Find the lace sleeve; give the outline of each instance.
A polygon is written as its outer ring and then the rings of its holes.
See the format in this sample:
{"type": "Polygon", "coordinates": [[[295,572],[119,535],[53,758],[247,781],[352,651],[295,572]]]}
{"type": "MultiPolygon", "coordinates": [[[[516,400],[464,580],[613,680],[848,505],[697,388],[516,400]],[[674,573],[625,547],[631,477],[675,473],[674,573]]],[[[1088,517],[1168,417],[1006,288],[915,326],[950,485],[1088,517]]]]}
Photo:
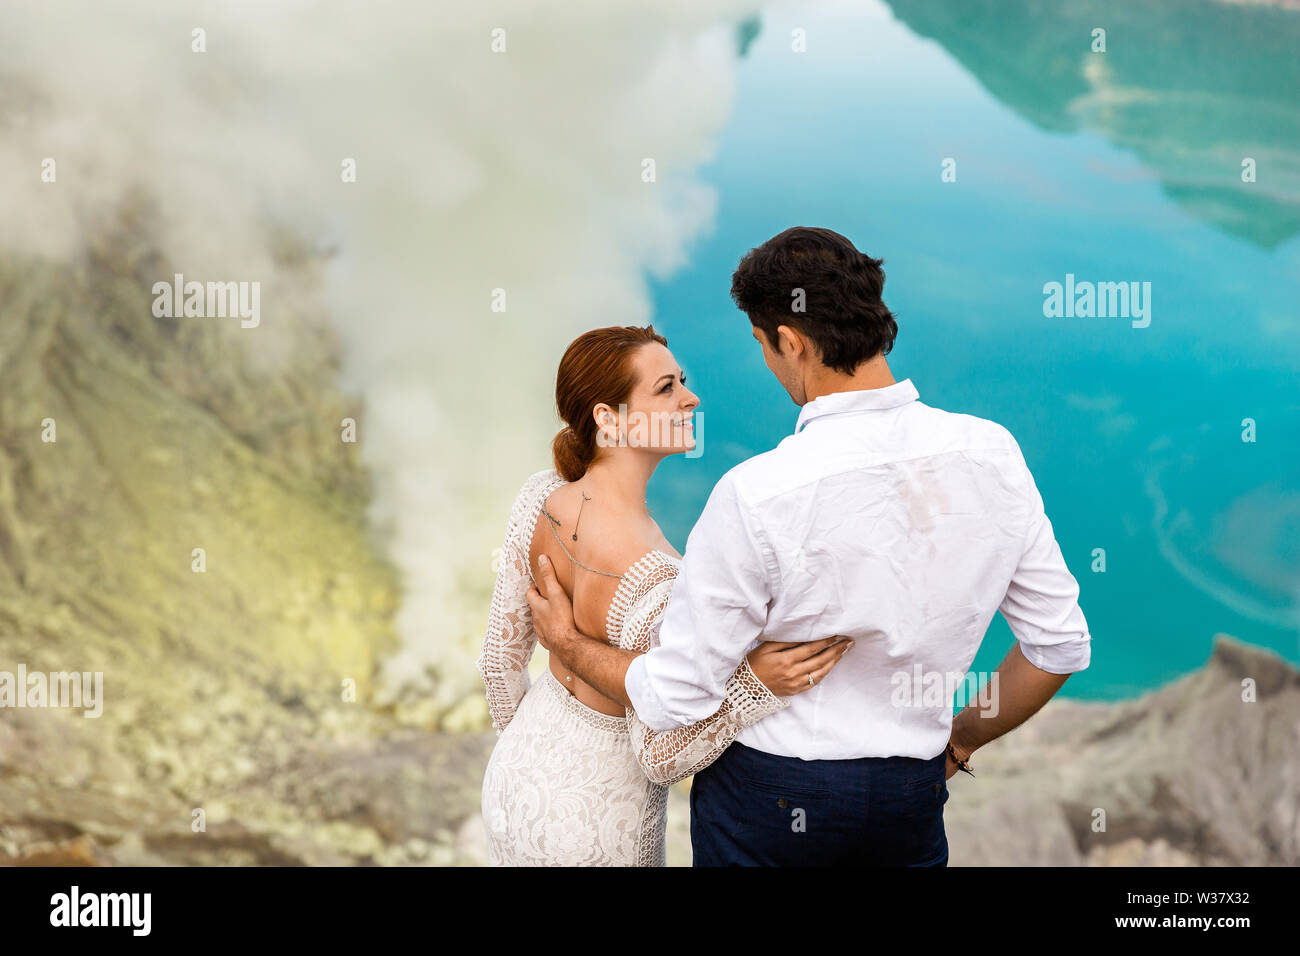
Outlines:
{"type": "MultiPolygon", "coordinates": [[[[746,658],[741,663],[726,685],[726,696],[715,714],[689,725],[669,731],[654,731],[641,722],[632,709],[626,710],[630,734],[637,758],[648,778],[659,784],[672,784],[702,770],[718,758],[742,729],[773,713],[790,706],[789,699],[776,696],[755,676],[746,658]]],[[[644,652],[658,643],[659,624],[671,594],[673,579],[654,585],[631,609],[623,623],[619,647],[644,652]]]]}
{"type": "Polygon", "coordinates": [[[528,551],[532,530],[543,502],[556,483],[553,472],[540,472],[529,479],[517,498],[512,510],[500,556],[487,629],[476,667],[484,683],[493,726],[498,735],[504,731],[531,685],[528,667],[538,642],[526,596],[531,580],[528,565],[528,551]]]}

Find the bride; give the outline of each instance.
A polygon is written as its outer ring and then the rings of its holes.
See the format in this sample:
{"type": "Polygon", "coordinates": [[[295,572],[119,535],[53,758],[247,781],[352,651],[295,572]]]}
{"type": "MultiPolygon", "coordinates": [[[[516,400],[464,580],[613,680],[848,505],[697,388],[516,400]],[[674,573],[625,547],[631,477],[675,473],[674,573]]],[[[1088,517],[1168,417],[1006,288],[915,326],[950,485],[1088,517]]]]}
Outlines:
{"type": "Polygon", "coordinates": [[[535,684],[527,669],[537,642],[526,597],[539,556],[547,556],[570,598],[579,630],[626,649],[643,652],[653,645],[681,560],[648,512],[645,501],[647,482],[662,458],[694,448],[693,413],[698,403],[662,337],[651,327],[606,327],[582,334],[566,350],[557,373],[556,404],[567,425],[553,440],[554,468],[530,476],[515,500],[508,524],[483,647],[476,664],[484,683],[497,740],[483,780],[482,805],[492,865],[665,865],[666,788],[715,761],[741,729],[790,704],[788,698],[821,681],[848,646],[834,637],[807,643],[761,642],[741,663],[727,685],[727,697],[714,715],[682,729],[656,733],[640,722],[634,711],[596,692],[552,658],[535,684]]]}

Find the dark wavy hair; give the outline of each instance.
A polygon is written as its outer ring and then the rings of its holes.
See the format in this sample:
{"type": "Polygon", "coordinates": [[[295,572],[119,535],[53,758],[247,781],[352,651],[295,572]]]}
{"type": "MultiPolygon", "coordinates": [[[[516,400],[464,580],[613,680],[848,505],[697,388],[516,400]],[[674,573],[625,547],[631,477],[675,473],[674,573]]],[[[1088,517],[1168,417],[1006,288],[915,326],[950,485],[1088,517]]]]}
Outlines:
{"type": "Polygon", "coordinates": [[[645,327],[610,327],[594,329],[579,336],[567,348],[561,360],[556,377],[556,404],[559,415],[567,424],[555,437],[552,448],[556,470],[567,481],[576,481],[583,476],[597,454],[596,423],[591,411],[601,402],[616,407],[627,400],[637,381],[629,359],[637,349],[651,343],[667,345],[667,340],[650,325],[645,327]]]}
{"type": "Polygon", "coordinates": [[[764,334],[774,349],[778,347],[777,327],[784,325],[797,329],[814,342],[824,365],[850,375],[862,361],[891,352],[897,332],[896,320],[881,298],[884,283],[883,260],[860,253],[846,237],[824,228],[794,226],[745,253],[733,275],[731,293],[734,302],[764,334]],[[796,289],[803,291],[804,311],[794,311],[796,289]]]}

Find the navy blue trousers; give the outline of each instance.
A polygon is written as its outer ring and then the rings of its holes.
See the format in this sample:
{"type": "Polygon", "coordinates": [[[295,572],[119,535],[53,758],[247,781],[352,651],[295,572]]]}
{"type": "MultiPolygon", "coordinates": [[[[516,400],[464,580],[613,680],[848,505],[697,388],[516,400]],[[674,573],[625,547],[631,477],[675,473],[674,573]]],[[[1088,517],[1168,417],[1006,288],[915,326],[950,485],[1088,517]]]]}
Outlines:
{"type": "Polygon", "coordinates": [[[735,742],[712,764],[694,776],[690,796],[693,866],[947,866],[948,850],[942,809],[948,798],[945,753],[930,759],[900,757],[810,761],[770,754],[735,742]]]}

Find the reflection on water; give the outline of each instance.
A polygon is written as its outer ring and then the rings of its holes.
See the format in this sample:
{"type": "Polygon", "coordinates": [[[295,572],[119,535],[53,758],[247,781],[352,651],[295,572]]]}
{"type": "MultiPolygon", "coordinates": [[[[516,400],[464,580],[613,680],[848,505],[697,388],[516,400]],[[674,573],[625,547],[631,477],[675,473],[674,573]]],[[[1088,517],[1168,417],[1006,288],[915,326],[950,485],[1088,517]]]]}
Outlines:
{"type": "Polygon", "coordinates": [[[1143,488],[1153,507],[1152,525],[1162,557],[1189,583],[1246,618],[1282,629],[1300,629],[1300,492],[1284,483],[1288,458],[1294,459],[1294,450],[1272,443],[1244,443],[1249,450],[1246,462],[1228,446],[1234,437],[1206,422],[1151,443],[1143,488]]]}
{"type": "Polygon", "coordinates": [[[959,3],[937,3],[932,0],[887,0],[897,17],[919,35],[936,40],[999,100],[1042,129],[1053,131],[1093,131],[1134,154],[1159,178],[1165,192],[1195,217],[1270,250],[1300,229],[1300,10],[1193,0],[1117,3],[1112,0],[1083,0],[1066,4],[1036,0],[963,0],[959,3]],[[1257,162],[1257,182],[1243,183],[1240,175],[1245,156],[1257,162]],[[1105,29],[1106,53],[1092,53],[1093,29],[1105,29]]]}

